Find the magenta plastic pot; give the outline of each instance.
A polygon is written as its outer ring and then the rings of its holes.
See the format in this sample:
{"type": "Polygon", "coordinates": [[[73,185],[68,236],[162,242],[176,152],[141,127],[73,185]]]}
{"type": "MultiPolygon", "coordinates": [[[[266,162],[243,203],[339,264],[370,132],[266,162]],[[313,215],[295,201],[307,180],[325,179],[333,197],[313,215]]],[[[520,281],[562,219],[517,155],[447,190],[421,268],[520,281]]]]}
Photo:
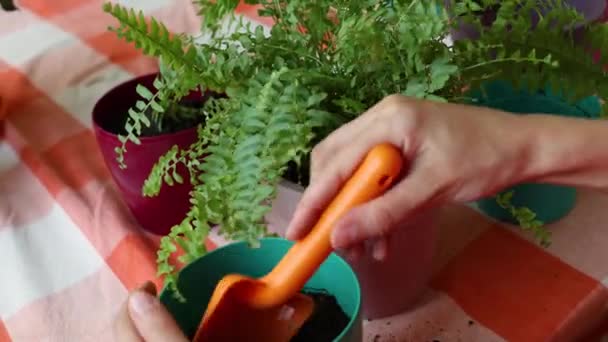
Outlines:
{"type": "Polygon", "coordinates": [[[117,159],[115,148],[121,145],[117,135],[117,130],[124,126],[125,119],[128,109],[132,107],[140,97],[136,92],[136,86],[141,83],[151,89],[156,74],[151,74],[134,79],[119,85],[108,92],[96,103],[93,112],[93,125],[96,138],[106,164],[128,207],[143,229],[155,234],[164,235],[168,233],[172,226],[181,222],[189,209],[189,193],[192,187],[184,169],[178,170],[184,179],[184,184],[177,184],[173,186],[163,185],[159,195],[155,197],[143,197],[142,192],[142,187],[154,164],[175,144],[185,149],[197,139],[196,127],[169,134],[147,137],[140,137],[141,145],[127,142],[127,151],[123,157],[127,169],[120,169],[117,159]]]}

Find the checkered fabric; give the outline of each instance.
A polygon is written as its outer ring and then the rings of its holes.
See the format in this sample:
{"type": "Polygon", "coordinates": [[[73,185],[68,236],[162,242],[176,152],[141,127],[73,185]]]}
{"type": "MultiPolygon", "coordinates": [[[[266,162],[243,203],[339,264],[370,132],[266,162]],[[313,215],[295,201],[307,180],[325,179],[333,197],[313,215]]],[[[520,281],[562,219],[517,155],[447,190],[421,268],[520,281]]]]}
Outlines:
{"type": "MultiPolygon", "coordinates": [[[[155,253],[159,238],[143,233],[130,215],[106,169],[91,129],[91,111],[96,100],[110,88],[128,79],[157,70],[157,64],[106,30],[114,19],[101,12],[101,0],[23,0],[16,3],[20,11],[0,13],[0,341],[113,341],[111,321],[130,290],[149,279],[155,279],[155,253]]],[[[435,265],[435,274],[419,307],[397,316],[365,323],[365,338],[370,341],[568,341],[587,334],[597,340],[607,331],[601,324],[607,313],[608,292],[605,286],[608,276],[608,196],[582,191],[577,207],[568,217],[551,227],[554,233],[553,244],[549,249],[542,250],[508,227],[499,226],[466,207],[447,207],[441,211],[441,239],[435,265]]],[[[196,32],[201,25],[190,0],[121,0],[124,4],[141,9],[163,21],[174,32],[196,32]]],[[[268,26],[272,23],[258,21],[255,8],[242,4],[237,11],[249,19],[268,26]]]]}

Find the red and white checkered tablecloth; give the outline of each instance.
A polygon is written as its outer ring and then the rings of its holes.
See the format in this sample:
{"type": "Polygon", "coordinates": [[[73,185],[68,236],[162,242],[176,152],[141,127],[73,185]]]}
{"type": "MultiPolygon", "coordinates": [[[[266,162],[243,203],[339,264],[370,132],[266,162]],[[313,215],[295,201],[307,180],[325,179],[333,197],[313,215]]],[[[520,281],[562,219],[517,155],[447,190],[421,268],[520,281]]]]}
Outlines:
{"type": "MultiPolygon", "coordinates": [[[[111,87],[127,79],[157,70],[156,61],[147,58],[106,30],[114,20],[101,11],[101,0],[23,0],[18,2],[19,12],[0,12],[0,341],[112,341],[112,319],[129,291],[154,276],[157,238],[143,234],[128,212],[105,167],[91,128],[91,110],[96,100],[111,87]]],[[[467,207],[448,207],[443,210],[440,222],[441,235],[434,276],[419,306],[401,315],[365,324],[366,341],[566,341],[595,330],[597,338],[608,331],[600,325],[608,309],[608,196],[582,191],[576,210],[553,227],[553,246],[543,251],[511,230],[495,225],[467,207]]],[[[164,21],[172,31],[197,31],[201,25],[190,0],[121,0],[125,4],[138,8],[164,21]]],[[[242,5],[238,11],[255,21],[255,9],[242,5]]]]}

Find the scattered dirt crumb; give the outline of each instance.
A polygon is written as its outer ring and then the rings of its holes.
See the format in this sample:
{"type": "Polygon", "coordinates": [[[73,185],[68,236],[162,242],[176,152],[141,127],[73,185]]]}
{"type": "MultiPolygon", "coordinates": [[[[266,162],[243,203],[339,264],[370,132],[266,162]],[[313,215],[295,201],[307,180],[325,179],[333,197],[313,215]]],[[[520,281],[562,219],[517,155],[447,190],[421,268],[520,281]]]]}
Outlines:
{"type": "Polygon", "coordinates": [[[381,336],[378,334],[377,333],[374,337],[373,341],[376,342],[378,342],[379,341],[381,336]]]}
{"type": "Polygon", "coordinates": [[[392,325],[391,324],[391,321],[387,321],[386,324],[388,326],[392,325]]]}
{"type": "Polygon", "coordinates": [[[475,324],[476,323],[472,320],[469,320],[468,323],[469,326],[471,326],[475,324]]]}

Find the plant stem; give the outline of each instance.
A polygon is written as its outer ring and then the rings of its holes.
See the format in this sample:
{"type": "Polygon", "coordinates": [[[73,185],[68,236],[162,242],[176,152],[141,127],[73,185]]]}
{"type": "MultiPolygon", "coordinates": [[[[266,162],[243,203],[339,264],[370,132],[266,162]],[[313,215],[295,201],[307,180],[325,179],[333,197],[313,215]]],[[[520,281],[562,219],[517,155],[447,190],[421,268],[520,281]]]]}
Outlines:
{"type": "Polygon", "coordinates": [[[321,60],[320,59],[310,55],[306,54],[302,54],[294,50],[288,49],[284,47],[278,46],[271,44],[263,43],[262,45],[269,48],[272,48],[283,51],[288,52],[294,53],[302,57],[310,59],[321,65],[323,64],[321,60]]]}
{"type": "Polygon", "coordinates": [[[470,71],[470,70],[489,65],[498,63],[509,62],[523,62],[525,62],[523,61],[535,63],[533,62],[548,64],[546,65],[551,65],[551,63],[549,63],[541,59],[533,58],[520,58],[506,57],[508,58],[496,59],[476,64],[466,67],[462,68],[462,71],[470,71]]]}

